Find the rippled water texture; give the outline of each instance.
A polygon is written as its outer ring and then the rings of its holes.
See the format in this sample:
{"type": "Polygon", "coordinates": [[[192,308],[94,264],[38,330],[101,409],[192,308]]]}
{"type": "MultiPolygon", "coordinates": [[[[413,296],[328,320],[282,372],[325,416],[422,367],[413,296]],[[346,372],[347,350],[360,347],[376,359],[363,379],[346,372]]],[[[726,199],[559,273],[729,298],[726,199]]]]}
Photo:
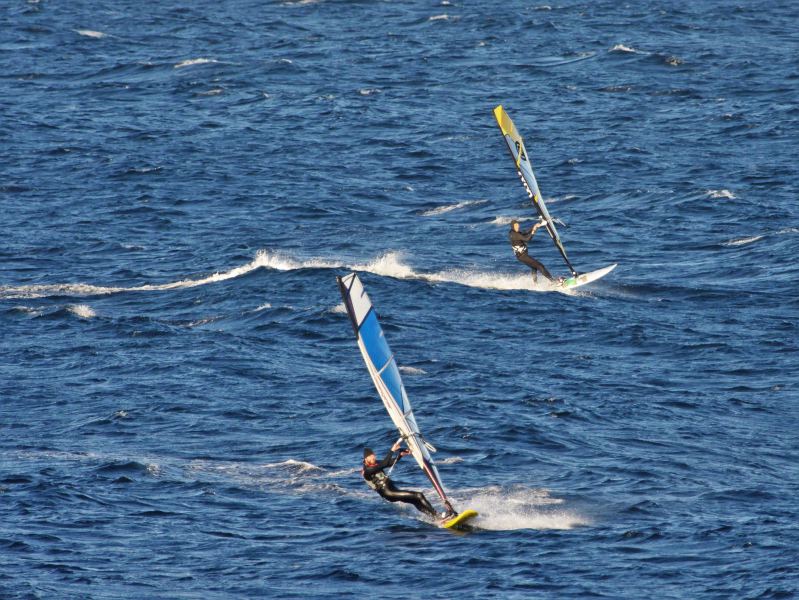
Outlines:
{"type": "MultiPolygon", "coordinates": [[[[0,12],[0,598],[55,598],[789,598],[799,592],[797,349],[799,225],[797,199],[799,9],[795,2],[487,2],[483,1],[109,2],[10,0],[0,12]],[[377,307],[425,436],[437,446],[440,473],[457,506],[477,508],[479,532],[457,537],[374,495],[357,474],[363,445],[388,448],[396,436],[363,366],[334,279],[356,268],[377,307]],[[542,189],[574,265],[583,271],[620,263],[603,281],[568,294],[547,293],[513,257],[505,237],[511,219],[533,217],[490,110],[501,102],[523,132],[542,189]]],[[[566,268],[542,231],[530,251],[557,274],[566,268]]],[[[433,496],[421,472],[404,460],[392,476],[433,496]]]]}

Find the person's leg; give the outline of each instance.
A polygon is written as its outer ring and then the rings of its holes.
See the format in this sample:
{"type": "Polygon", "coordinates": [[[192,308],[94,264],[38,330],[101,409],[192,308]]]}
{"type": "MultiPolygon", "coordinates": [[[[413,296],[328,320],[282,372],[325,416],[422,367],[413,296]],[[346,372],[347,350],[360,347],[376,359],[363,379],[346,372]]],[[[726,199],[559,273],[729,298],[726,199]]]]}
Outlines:
{"type": "Polygon", "coordinates": [[[414,491],[399,490],[389,479],[380,491],[380,495],[387,500],[391,502],[404,502],[414,505],[420,511],[431,515],[436,516],[435,510],[426,498],[423,493],[414,491]]]}
{"type": "Polygon", "coordinates": [[[549,271],[545,268],[543,264],[529,256],[528,254],[521,254],[517,255],[517,259],[521,262],[525,264],[535,271],[541,272],[545,277],[551,281],[553,278],[549,271]]]}

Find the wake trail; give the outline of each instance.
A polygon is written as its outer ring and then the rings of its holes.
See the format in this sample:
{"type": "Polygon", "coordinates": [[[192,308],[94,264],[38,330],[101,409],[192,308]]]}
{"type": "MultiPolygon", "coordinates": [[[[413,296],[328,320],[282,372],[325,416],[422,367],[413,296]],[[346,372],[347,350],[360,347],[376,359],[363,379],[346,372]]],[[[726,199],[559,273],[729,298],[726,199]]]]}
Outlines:
{"type": "Polygon", "coordinates": [[[466,200],[454,204],[444,205],[422,211],[420,215],[425,217],[436,216],[456,210],[471,206],[474,206],[484,204],[488,202],[487,200],[466,200]]]}
{"type": "Polygon", "coordinates": [[[236,278],[261,268],[283,271],[306,269],[347,269],[400,279],[420,280],[430,283],[452,283],[474,288],[504,290],[553,291],[574,295],[575,291],[556,288],[542,278],[535,284],[526,269],[517,274],[467,269],[452,269],[429,272],[420,272],[402,262],[401,254],[397,252],[388,252],[368,262],[349,264],[342,261],[317,258],[304,260],[266,250],[259,250],[253,260],[245,264],[198,279],[186,279],[160,284],[147,284],[136,286],[104,286],[85,283],[63,283],[14,286],[0,286],[0,299],[27,299],[60,296],[75,297],[98,296],[132,292],[153,292],[192,288],[236,278]]]}
{"type": "Polygon", "coordinates": [[[473,521],[476,528],[497,531],[505,531],[525,529],[546,530],[544,529],[565,530],[590,524],[590,520],[571,509],[565,508],[563,499],[551,497],[547,490],[516,487],[509,490],[496,486],[469,491],[463,490],[453,495],[459,507],[475,509],[480,515],[473,521]]]}
{"type": "Polygon", "coordinates": [[[348,265],[350,269],[400,279],[412,279],[424,281],[431,283],[453,283],[475,288],[503,290],[551,291],[555,288],[542,278],[535,284],[529,272],[525,270],[520,274],[516,274],[465,269],[451,269],[434,272],[419,272],[404,264],[399,253],[389,252],[365,264],[348,265]]]}
{"type": "MultiPolygon", "coordinates": [[[[329,494],[376,502],[380,500],[376,494],[363,485],[358,466],[330,469],[305,460],[292,458],[267,463],[204,459],[184,459],[162,456],[142,456],[120,453],[25,450],[14,453],[13,457],[20,460],[51,465],[55,462],[80,463],[101,473],[122,469],[135,471],[137,477],[168,477],[190,483],[202,482],[210,486],[221,483],[238,485],[247,488],[291,495],[309,495],[329,494]]],[[[563,499],[552,497],[548,490],[514,486],[510,488],[498,486],[490,486],[482,488],[469,488],[451,491],[450,496],[457,509],[475,509],[480,514],[472,523],[479,529],[495,531],[529,530],[567,530],[592,524],[591,519],[572,508],[566,507],[563,499]]],[[[408,516],[432,524],[437,524],[408,505],[394,506],[408,516]]],[[[127,411],[120,410],[104,419],[130,418],[127,411]]],[[[433,489],[423,489],[424,493],[431,499],[436,497],[433,489]]],[[[453,457],[439,464],[460,462],[459,457],[453,457]]]]}

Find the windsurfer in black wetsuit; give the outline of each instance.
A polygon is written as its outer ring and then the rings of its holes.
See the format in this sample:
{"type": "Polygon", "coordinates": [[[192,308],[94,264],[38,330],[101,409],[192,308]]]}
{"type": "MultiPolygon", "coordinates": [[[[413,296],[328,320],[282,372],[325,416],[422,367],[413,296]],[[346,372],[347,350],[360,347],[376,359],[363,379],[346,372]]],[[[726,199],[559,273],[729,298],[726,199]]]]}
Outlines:
{"type": "MultiPolygon", "coordinates": [[[[396,487],[393,481],[384,473],[384,469],[390,468],[403,456],[410,454],[410,450],[399,451],[402,442],[398,442],[392,447],[382,461],[378,461],[373,451],[369,448],[364,449],[363,467],[361,471],[363,477],[367,484],[385,499],[391,502],[403,502],[412,504],[420,511],[434,517],[439,516],[422,492],[402,490],[396,487]]],[[[450,516],[449,512],[445,517],[450,516]]]]}
{"type": "Polygon", "coordinates": [[[553,277],[543,264],[528,255],[527,244],[539,228],[545,225],[543,221],[536,223],[529,231],[525,232],[520,231],[520,223],[514,219],[511,223],[511,228],[509,232],[509,241],[517,260],[532,268],[533,278],[537,283],[537,275],[540,271],[548,280],[553,281],[553,277]]]}

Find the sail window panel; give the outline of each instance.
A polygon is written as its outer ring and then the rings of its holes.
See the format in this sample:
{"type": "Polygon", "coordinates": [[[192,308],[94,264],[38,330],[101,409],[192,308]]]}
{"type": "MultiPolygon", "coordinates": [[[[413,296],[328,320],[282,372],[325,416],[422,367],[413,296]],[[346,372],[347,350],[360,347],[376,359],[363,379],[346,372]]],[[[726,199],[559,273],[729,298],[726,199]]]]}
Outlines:
{"type": "Polygon", "coordinates": [[[394,360],[388,365],[381,375],[383,382],[402,412],[404,413],[410,408],[405,406],[406,397],[398,368],[394,360]]]}
{"type": "Polygon", "coordinates": [[[361,325],[359,332],[363,344],[372,363],[376,369],[381,369],[390,360],[392,355],[374,311],[370,311],[361,325]]]}

